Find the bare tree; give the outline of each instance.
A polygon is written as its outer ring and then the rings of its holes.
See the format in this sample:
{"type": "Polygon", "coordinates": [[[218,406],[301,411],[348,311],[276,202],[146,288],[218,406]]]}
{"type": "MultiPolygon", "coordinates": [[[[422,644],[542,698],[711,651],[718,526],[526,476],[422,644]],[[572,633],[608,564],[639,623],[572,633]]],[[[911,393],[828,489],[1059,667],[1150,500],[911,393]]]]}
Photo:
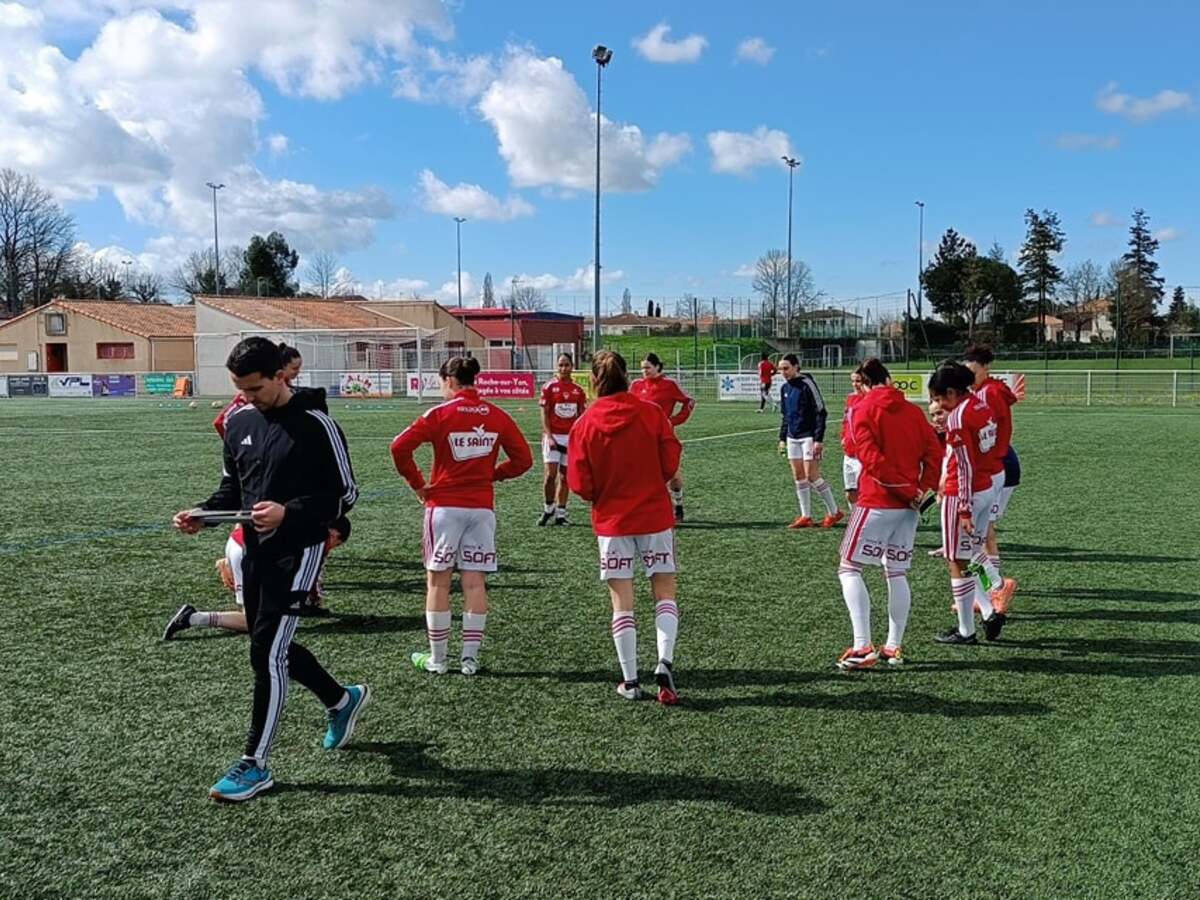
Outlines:
{"type": "Polygon", "coordinates": [[[549,307],[544,293],[538,288],[531,286],[516,286],[512,292],[511,297],[512,309],[519,311],[543,311],[549,307]]]}
{"type": "Polygon", "coordinates": [[[141,271],[124,285],[127,297],[144,304],[165,303],[164,290],[164,280],[161,275],[147,271],[141,271]]]}
{"type": "Polygon", "coordinates": [[[315,294],[323,298],[337,296],[336,289],[338,285],[338,275],[341,268],[337,255],[328,251],[320,251],[314,255],[305,270],[306,286],[315,294]]]}
{"type": "Polygon", "coordinates": [[[25,308],[41,305],[51,299],[71,259],[75,230],[74,220],[33,177],[6,168],[0,171],[0,295],[10,313],[17,314],[25,308]]]}
{"type": "Polygon", "coordinates": [[[788,268],[786,251],[773,249],[766,252],[756,263],[752,286],[769,308],[771,319],[778,320],[781,306],[785,309],[790,308],[794,317],[818,304],[823,295],[816,289],[811,271],[805,262],[793,257],[791,276],[791,303],[787,303],[788,268]]]}
{"type": "MultiPolygon", "coordinates": [[[[217,282],[212,249],[207,249],[190,253],[185,262],[178,266],[168,279],[168,286],[176,292],[193,298],[199,294],[215,294],[217,282]]],[[[221,256],[220,275],[222,292],[228,292],[231,286],[235,287],[241,283],[244,264],[242,249],[235,246],[224,251],[221,256]]]]}
{"type": "Polygon", "coordinates": [[[1105,287],[1105,274],[1103,269],[1091,259],[1067,267],[1063,277],[1063,284],[1072,305],[1076,307],[1103,296],[1105,287]]]}

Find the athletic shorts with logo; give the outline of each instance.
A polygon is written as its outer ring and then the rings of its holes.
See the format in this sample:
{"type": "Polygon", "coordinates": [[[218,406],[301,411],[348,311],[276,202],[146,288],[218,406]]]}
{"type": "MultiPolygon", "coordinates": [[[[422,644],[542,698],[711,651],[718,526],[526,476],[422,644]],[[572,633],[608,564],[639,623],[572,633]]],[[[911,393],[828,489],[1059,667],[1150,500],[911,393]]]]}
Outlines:
{"type": "Polygon", "coordinates": [[[668,529],[656,533],[631,536],[598,536],[601,581],[633,578],[639,563],[648,576],[659,574],[672,574],[677,571],[674,530],[668,529]]]}
{"type": "Polygon", "coordinates": [[[814,447],[814,439],[810,437],[804,438],[794,438],[788,437],[786,441],[787,453],[788,460],[799,460],[810,461],[815,458],[814,447]]]}
{"type": "Polygon", "coordinates": [[[1009,503],[1016,488],[1020,482],[1020,464],[1015,450],[1011,448],[1004,459],[1005,468],[1003,473],[993,480],[993,487],[996,491],[996,497],[993,503],[991,521],[996,522],[1001,520],[1005,514],[1009,503]]]}
{"type": "Polygon", "coordinates": [[[959,502],[957,497],[943,497],[941,505],[941,519],[943,540],[942,547],[945,559],[971,559],[983,548],[988,525],[991,520],[991,510],[995,498],[993,491],[990,487],[988,490],[975,493],[972,505],[972,532],[968,534],[958,513],[959,502]]]}
{"type": "Polygon", "coordinates": [[[236,604],[240,607],[244,606],[244,582],[243,569],[244,547],[231,536],[227,540],[225,548],[225,559],[233,578],[236,604]]]}
{"type": "Polygon", "coordinates": [[[425,511],[423,541],[423,559],[427,571],[451,571],[456,568],[461,571],[496,572],[498,565],[495,537],[496,519],[494,510],[483,508],[441,507],[427,507],[425,511]]]}
{"type": "Polygon", "coordinates": [[[568,457],[566,450],[568,446],[569,436],[565,434],[553,434],[551,435],[543,435],[541,448],[544,463],[548,464],[567,465],[568,457]],[[565,449],[560,451],[557,446],[565,449]]]}
{"type": "Polygon", "coordinates": [[[846,491],[857,490],[859,478],[862,471],[862,463],[855,458],[846,455],[843,459],[843,476],[844,488],[846,491]]]}
{"type": "Polygon", "coordinates": [[[891,571],[906,571],[911,567],[915,537],[919,521],[919,513],[913,509],[886,509],[855,507],[850,520],[841,548],[841,557],[856,563],[868,565],[880,565],[891,571]]]}

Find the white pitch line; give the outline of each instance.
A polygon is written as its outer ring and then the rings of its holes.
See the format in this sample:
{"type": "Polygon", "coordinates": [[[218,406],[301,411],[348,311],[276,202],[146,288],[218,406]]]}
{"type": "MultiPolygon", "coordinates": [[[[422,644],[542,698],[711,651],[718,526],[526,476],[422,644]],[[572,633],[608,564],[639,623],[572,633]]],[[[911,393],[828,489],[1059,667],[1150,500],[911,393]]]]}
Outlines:
{"type": "Polygon", "coordinates": [[[683,439],[680,442],[684,444],[701,442],[719,439],[736,437],[771,432],[778,432],[778,427],[773,428],[766,428],[747,431],[723,434],[713,435],[695,438],[683,439]]]}
{"type": "Polygon", "coordinates": [[[151,430],[137,429],[133,432],[129,429],[53,429],[27,428],[25,429],[0,429],[0,436],[33,436],[50,434],[55,435],[91,435],[112,434],[133,437],[140,435],[174,435],[216,437],[215,432],[167,430],[151,430]]]}

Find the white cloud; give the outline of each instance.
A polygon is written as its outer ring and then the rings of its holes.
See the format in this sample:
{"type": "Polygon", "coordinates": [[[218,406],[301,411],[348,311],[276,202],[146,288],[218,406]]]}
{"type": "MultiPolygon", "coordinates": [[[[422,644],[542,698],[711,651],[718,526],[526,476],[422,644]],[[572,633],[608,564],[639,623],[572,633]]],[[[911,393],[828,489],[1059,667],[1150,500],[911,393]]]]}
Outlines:
{"type": "MultiPolygon", "coordinates": [[[[512,181],[519,187],[545,186],[585,191],[593,187],[595,174],[595,116],[581,87],[556,57],[538,57],[527,49],[511,48],[497,79],[487,88],[477,108],[494,129],[512,181]]],[[[605,190],[625,192],[647,190],[655,185],[664,169],[676,163],[692,147],[688,135],[660,133],[648,140],[638,126],[621,124],[602,117],[602,183],[605,190]]]]}
{"type": "Polygon", "coordinates": [[[675,42],[668,37],[671,27],[665,22],[661,22],[644,35],[634,39],[632,45],[643,58],[656,63],[688,63],[697,61],[707,46],[708,40],[699,34],[693,34],[675,42]]]}
{"type": "Polygon", "coordinates": [[[417,102],[463,105],[478,99],[496,77],[495,62],[491,56],[485,55],[465,57],[444,53],[433,46],[421,49],[409,62],[394,73],[393,96],[417,102]]]}
{"type": "Polygon", "coordinates": [[[1094,227],[1113,227],[1118,225],[1119,221],[1114,215],[1107,211],[1101,210],[1092,213],[1089,219],[1090,224],[1094,227]]]}
{"type": "Polygon", "coordinates": [[[747,174],[753,167],[781,163],[782,156],[794,156],[788,135],[782,131],[760,127],[751,133],[723,131],[710,132],[706,137],[713,157],[712,168],[714,172],[737,174],[747,174]]]}
{"type": "Polygon", "coordinates": [[[268,150],[271,156],[277,158],[286,154],[289,148],[289,140],[286,135],[279,133],[275,133],[268,136],[267,141],[268,150]]]}
{"type": "Polygon", "coordinates": [[[519,196],[511,196],[504,202],[477,185],[462,183],[452,187],[442,181],[428,168],[421,172],[419,177],[422,194],[422,205],[427,211],[442,215],[464,217],[469,219],[503,221],[534,213],[533,206],[519,196]]]}
{"type": "Polygon", "coordinates": [[[751,278],[755,276],[757,271],[755,263],[747,263],[738,267],[732,274],[734,277],[741,278],[751,278]]]}
{"type": "Polygon", "coordinates": [[[1166,227],[1153,232],[1153,238],[1163,243],[1168,243],[1177,240],[1183,236],[1182,230],[1175,227],[1166,227]]]}
{"type": "MultiPolygon", "coordinates": [[[[471,273],[464,270],[462,274],[462,290],[463,306],[481,306],[482,284],[477,284],[471,273]]],[[[435,298],[444,305],[458,306],[458,289],[457,272],[452,272],[450,279],[443,283],[435,293],[435,298]]],[[[500,286],[496,285],[496,292],[498,303],[501,293],[500,286]]]]}
{"type": "Polygon", "coordinates": [[[736,51],[736,58],[741,61],[754,62],[765,66],[770,63],[777,49],[770,47],[762,37],[751,37],[740,42],[736,51]]]}
{"type": "Polygon", "coordinates": [[[1114,134],[1102,135],[1075,133],[1063,133],[1058,136],[1055,141],[1057,148],[1065,150],[1116,150],[1120,145],[1120,137],[1114,134]]]}
{"type": "MultiPolygon", "coordinates": [[[[577,269],[573,274],[566,276],[559,276],[548,273],[537,275],[522,273],[515,276],[518,280],[518,286],[533,287],[546,293],[557,292],[576,292],[593,289],[594,283],[594,267],[590,263],[577,269]]],[[[601,267],[601,284],[621,282],[626,276],[623,270],[601,267]]],[[[510,275],[502,283],[508,291],[514,276],[510,275]]]]}
{"type": "Polygon", "coordinates": [[[1186,92],[1169,89],[1162,90],[1152,96],[1140,98],[1118,90],[1118,83],[1112,80],[1097,94],[1096,107],[1104,112],[1121,116],[1131,121],[1139,123],[1146,122],[1165,114],[1176,111],[1191,110],[1194,105],[1192,96],[1186,92]]]}

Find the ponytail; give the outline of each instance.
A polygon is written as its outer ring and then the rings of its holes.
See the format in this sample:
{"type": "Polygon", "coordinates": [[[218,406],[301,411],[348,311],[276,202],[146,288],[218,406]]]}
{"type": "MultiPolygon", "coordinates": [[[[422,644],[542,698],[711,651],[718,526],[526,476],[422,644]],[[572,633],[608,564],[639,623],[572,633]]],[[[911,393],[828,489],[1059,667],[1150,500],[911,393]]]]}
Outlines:
{"type": "Polygon", "coordinates": [[[452,377],[463,387],[473,386],[476,378],[480,371],[480,364],[475,358],[453,357],[443,363],[439,370],[440,377],[444,379],[452,377]]]}
{"type": "Polygon", "coordinates": [[[591,369],[593,386],[598,396],[607,396],[629,390],[629,385],[626,361],[619,353],[603,350],[598,352],[593,356],[591,369]]]}

